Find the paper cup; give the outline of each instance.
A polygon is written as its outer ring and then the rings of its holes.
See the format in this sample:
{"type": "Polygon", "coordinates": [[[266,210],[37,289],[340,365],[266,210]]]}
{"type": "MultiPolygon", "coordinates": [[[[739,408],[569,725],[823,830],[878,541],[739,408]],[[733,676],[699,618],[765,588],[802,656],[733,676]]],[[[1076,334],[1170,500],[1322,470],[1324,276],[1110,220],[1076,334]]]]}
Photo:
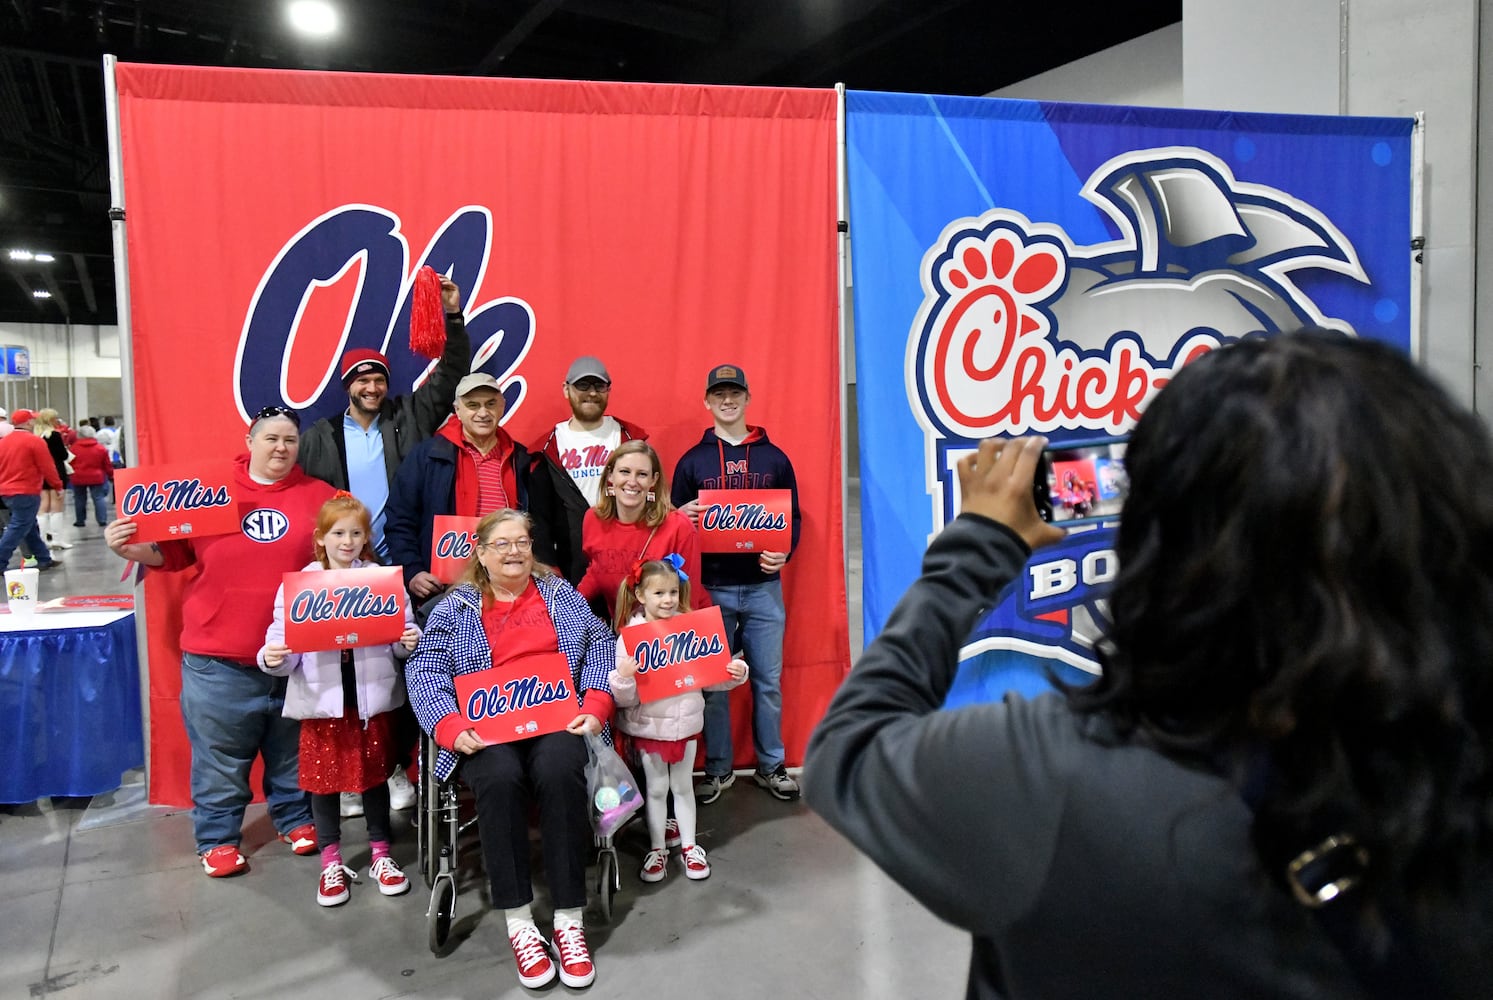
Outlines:
{"type": "Polygon", "coordinates": [[[11,613],[17,615],[31,615],[36,611],[39,576],[39,570],[34,568],[5,570],[5,582],[8,607],[11,613]]]}

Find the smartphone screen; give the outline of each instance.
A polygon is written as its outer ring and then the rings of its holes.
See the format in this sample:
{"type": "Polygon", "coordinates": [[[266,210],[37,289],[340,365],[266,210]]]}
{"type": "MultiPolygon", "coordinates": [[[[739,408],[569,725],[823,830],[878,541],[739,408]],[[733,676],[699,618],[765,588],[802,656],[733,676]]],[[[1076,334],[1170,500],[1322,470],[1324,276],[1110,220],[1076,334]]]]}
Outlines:
{"type": "Polygon", "coordinates": [[[1070,443],[1045,449],[1035,474],[1034,497],[1043,519],[1055,524],[1069,524],[1117,518],[1129,488],[1124,463],[1125,442],[1116,438],[1101,441],[1070,443]]]}

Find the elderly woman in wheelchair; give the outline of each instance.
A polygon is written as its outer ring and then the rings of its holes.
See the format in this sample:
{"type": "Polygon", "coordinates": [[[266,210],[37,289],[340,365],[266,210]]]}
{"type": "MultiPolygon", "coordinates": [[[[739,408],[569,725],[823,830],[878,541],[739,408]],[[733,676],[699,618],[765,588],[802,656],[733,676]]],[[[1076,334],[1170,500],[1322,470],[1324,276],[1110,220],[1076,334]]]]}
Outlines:
{"type": "Polygon", "coordinates": [[[584,735],[600,733],[614,711],[607,678],[615,662],[615,637],[570,585],[532,558],[532,523],[523,512],[503,508],[484,517],[477,527],[478,541],[463,581],[431,613],[422,640],[405,667],[410,699],[421,724],[437,745],[434,779],[447,781],[460,763],[462,779],[472,791],[493,907],[503,910],[521,984],[534,989],[558,978],[572,988],[589,986],[596,976],[583,929],[586,854],[593,842],[585,775],[588,758],[584,735]],[[554,907],[553,944],[541,935],[533,917],[528,835],[531,804],[537,806],[545,872],[554,907]]]}

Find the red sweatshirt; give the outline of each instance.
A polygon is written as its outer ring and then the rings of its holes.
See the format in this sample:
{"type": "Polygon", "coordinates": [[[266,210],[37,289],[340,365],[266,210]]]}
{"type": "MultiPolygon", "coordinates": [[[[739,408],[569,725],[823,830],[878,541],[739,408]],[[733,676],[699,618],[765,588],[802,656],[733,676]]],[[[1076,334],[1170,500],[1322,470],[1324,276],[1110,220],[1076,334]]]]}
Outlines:
{"type": "Polygon", "coordinates": [[[285,573],[299,571],[314,554],[313,535],[320,508],[336,492],[330,485],[308,476],[296,465],[286,477],[273,484],[259,484],[249,477],[247,454],[235,461],[235,478],[241,524],[238,533],[158,543],[164,559],[161,571],[177,571],[196,564],[200,573],[186,585],[182,606],[182,651],[233,661],[253,670],[273,615],[274,599],[285,573]]]}
{"type": "Polygon", "coordinates": [[[700,581],[700,562],[696,530],[687,517],[676,511],[671,511],[656,531],[641,521],[627,525],[613,518],[605,521],[598,518],[593,508],[585,514],[582,527],[583,550],[589,561],[587,570],[577,588],[588,601],[599,595],[605,599],[610,617],[614,618],[619,587],[636,561],[658,559],[674,552],[685,559],[683,570],[690,582],[692,611],[713,605],[713,601],[700,581]]]}
{"type": "Polygon", "coordinates": [[[114,470],[108,452],[96,439],[80,437],[72,447],[74,453],[73,470],[69,480],[71,486],[101,486],[112,479],[114,470]]]}
{"type": "Polygon", "coordinates": [[[25,495],[40,495],[44,486],[61,490],[62,484],[48,446],[43,439],[25,429],[17,429],[0,440],[0,496],[25,495]]]}

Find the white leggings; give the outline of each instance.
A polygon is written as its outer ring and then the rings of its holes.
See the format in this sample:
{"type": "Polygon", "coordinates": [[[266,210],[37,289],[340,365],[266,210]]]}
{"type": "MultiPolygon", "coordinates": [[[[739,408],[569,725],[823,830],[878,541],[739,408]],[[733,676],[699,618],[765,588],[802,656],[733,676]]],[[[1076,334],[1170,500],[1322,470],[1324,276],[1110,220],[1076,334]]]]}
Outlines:
{"type": "Polygon", "coordinates": [[[686,743],[683,759],[675,764],[666,764],[659,755],[648,752],[640,753],[647,788],[646,815],[652,849],[662,850],[665,846],[665,828],[668,811],[668,799],[671,789],[674,797],[674,811],[680,834],[682,847],[696,844],[696,807],[691,780],[698,741],[691,739],[686,743]]]}

